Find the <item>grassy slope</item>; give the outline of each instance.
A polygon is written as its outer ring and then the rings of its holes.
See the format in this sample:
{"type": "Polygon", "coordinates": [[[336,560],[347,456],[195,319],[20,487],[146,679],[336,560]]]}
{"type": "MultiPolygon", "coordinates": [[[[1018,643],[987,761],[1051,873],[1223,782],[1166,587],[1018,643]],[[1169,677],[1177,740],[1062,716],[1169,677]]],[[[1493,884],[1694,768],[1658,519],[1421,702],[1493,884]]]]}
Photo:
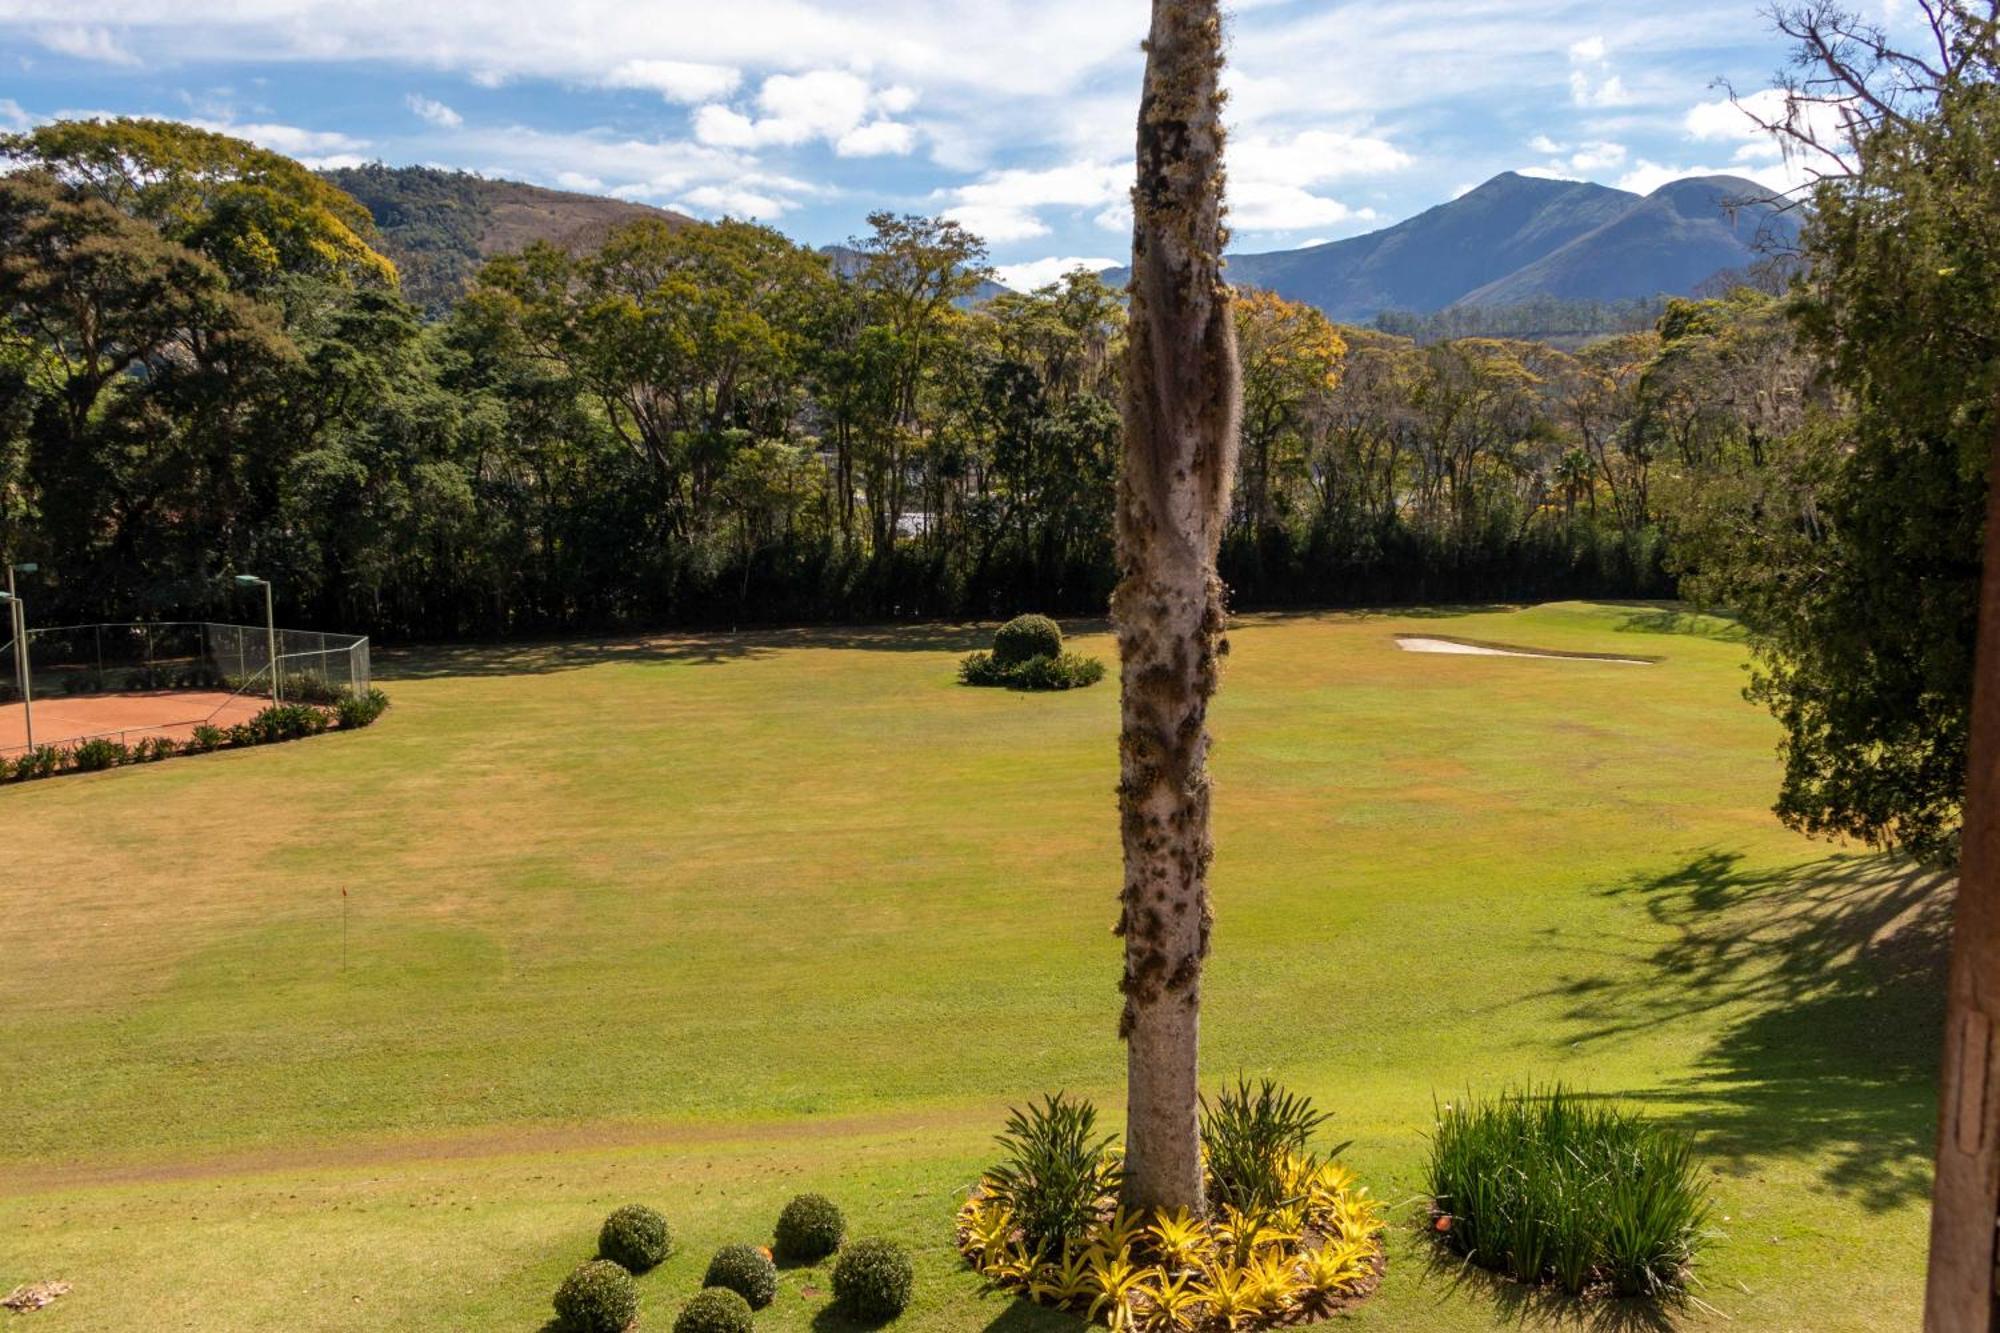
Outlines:
{"type": "MultiPolygon", "coordinates": [[[[390,716],[369,733],[8,790],[15,870],[1,885],[0,1285],[54,1275],[77,1285],[38,1328],[530,1328],[610,1204],[649,1197],[673,1214],[687,1253],[646,1283],[647,1325],[663,1328],[714,1244],[763,1232],[793,1187],[821,1186],[922,1252],[921,1330],[1038,1322],[976,1292],[944,1246],[945,1221],[1007,1103],[1058,1085],[1117,1099],[1113,688],[1038,698],[954,687],[951,662],[974,635],[919,630],[727,636],[651,645],[452,653],[403,663],[390,716]],[[340,971],[340,890],[350,891],[349,967],[340,971]]],[[[1921,879],[1787,835],[1765,812],[1775,779],[1770,722],[1739,699],[1741,647],[1655,611],[1562,605],[1520,613],[1253,620],[1242,626],[1218,710],[1218,921],[1203,1039],[1214,1076],[1272,1070],[1335,1110],[1353,1162],[1392,1201],[1415,1195],[1431,1095],[1534,1077],[1632,1097],[1703,1132],[1726,1217],[1704,1295],[1740,1328],[1846,1330],[1915,1323],[1941,982],[1939,895],[1921,879]],[[1664,655],[1660,667],[1417,655],[1394,650],[1398,629],[1563,649],[1664,655]]],[[[1546,1314],[1426,1264],[1415,1240],[1398,1236],[1385,1291],[1351,1321],[1362,1328],[1469,1330],[1546,1314]]],[[[821,1302],[795,1273],[766,1328],[801,1328],[821,1302]]]]}

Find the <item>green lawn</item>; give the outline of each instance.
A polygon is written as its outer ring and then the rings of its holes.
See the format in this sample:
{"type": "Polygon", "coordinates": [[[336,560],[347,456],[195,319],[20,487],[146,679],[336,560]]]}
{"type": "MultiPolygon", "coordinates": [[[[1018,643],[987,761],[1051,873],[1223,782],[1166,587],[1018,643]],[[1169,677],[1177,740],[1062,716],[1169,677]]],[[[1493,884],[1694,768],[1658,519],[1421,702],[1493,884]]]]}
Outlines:
{"type": "MultiPolygon", "coordinates": [[[[912,1332],[1062,1324],[982,1294],[949,1250],[948,1221],[1007,1105],[1059,1086],[1096,1096],[1118,1118],[1115,685],[1041,697],[956,687],[953,664],[982,634],[939,629],[773,633],[414,654],[377,663],[395,706],[371,731],[0,790],[10,853],[0,915],[0,1291],[29,1278],[66,1278],[75,1291],[34,1319],[38,1329],[532,1329],[611,1205],[647,1199],[674,1218],[683,1253],[644,1283],[644,1326],[664,1330],[715,1245],[763,1237],[790,1192],[820,1187],[920,1256],[912,1332]]],[[[1701,1134],[1724,1218],[1688,1328],[1833,1331],[1915,1326],[1919,1309],[1946,905],[1938,883],[1891,863],[1792,836],[1772,819],[1774,725],[1739,697],[1744,650],[1716,623],[1653,608],[1564,604],[1525,610],[1246,619],[1216,709],[1217,928],[1203,1021],[1212,1078],[1272,1072],[1332,1109],[1350,1161],[1402,1217],[1383,1291],[1347,1321],[1361,1329],[1460,1330],[1570,1323],[1565,1310],[1430,1263],[1413,1227],[1431,1099],[1533,1078],[1629,1098],[1701,1134]],[[1657,665],[1416,655],[1395,648],[1397,631],[1663,659],[1657,665]]],[[[790,1272],[764,1330],[824,1329],[825,1272],[790,1272]]],[[[1109,659],[1110,639],[1089,632],[1075,646],[1109,659]]]]}

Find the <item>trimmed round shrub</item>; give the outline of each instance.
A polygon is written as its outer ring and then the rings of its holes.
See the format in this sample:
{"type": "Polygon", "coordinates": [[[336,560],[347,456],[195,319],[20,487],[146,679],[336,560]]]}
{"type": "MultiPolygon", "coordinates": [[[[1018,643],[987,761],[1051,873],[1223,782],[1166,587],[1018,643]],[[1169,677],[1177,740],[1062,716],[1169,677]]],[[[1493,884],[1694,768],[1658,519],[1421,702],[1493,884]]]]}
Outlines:
{"type": "Polygon", "coordinates": [[[632,1325],[637,1315],[638,1297],[631,1274],[617,1264],[602,1258],[583,1263],[565,1279],[555,1294],[553,1302],[559,1327],[566,1333],[621,1333],[632,1325]]]}
{"type": "Polygon", "coordinates": [[[871,1323],[885,1322],[901,1314],[908,1305],[914,1283],[914,1269],[904,1248],[887,1240],[866,1239],[843,1248],[832,1272],[834,1303],[844,1314],[857,1321],[871,1323]]]}
{"type": "Polygon", "coordinates": [[[1012,668],[1010,682],[1017,689],[1044,691],[1083,688],[1101,681],[1106,671],[1102,662],[1073,653],[1063,653],[1056,657],[1041,656],[1030,659],[1012,668]]]}
{"type": "Polygon", "coordinates": [[[720,1287],[708,1287],[698,1293],[684,1305],[673,1325],[674,1333],[751,1333],[754,1321],[749,1303],[737,1291],[720,1287]]]}
{"type": "Polygon", "coordinates": [[[993,660],[999,666],[1010,667],[1033,658],[1061,656],[1063,643],[1061,631],[1054,621],[1043,615],[1024,615],[1007,622],[994,635],[993,660]]]}
{"type": "Polygon", "coordinates": [[[722,1247],[713,1257],[703,1280],[704,1287],[721,1287],[734,1291],[745,1299],[753,1310],[765,1307],[775,1297],[777,1282],[775,1266],[769,1254],[759,1247],[747,1244],[733,1244],[722,1247]]]}
{"type": "Polygon", "coordinates": [[[793,1198],[782,1211],[775,1229],[776,1249],[779,1255],[791,1260],[814,1261],[833,1253],[838,1249],[844,1233],[845,1221],[840,1209],[830,1199],[815,1193],[806,1193],[793,1198]]]}
{"type": "Polygon", "coordinates": [[[635,1274],[647,1272],[665,1260],[672,1252],[672,1233],[666,1218],[658,1211],[642,1204],[630,1204],[617,1209],[607,1217],[600,1231],[598,1254],[635,1274]]]}

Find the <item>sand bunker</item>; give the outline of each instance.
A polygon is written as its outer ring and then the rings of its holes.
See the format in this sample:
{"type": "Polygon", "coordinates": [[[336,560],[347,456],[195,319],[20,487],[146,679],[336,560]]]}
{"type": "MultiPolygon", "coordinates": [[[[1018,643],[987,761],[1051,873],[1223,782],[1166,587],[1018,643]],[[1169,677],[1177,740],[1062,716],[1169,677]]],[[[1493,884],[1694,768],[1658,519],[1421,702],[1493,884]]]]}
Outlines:
{"type": "Polygon", "coordinates": [[[1504,647],[1436,637],[1398,635],[1395,641],[1403,651],[1439,654],[1493,656],[1590,661],[1634,665],[1654,665],[1651,659],[1619,657],[1607,655],[1546,651],[1504,647]]]}

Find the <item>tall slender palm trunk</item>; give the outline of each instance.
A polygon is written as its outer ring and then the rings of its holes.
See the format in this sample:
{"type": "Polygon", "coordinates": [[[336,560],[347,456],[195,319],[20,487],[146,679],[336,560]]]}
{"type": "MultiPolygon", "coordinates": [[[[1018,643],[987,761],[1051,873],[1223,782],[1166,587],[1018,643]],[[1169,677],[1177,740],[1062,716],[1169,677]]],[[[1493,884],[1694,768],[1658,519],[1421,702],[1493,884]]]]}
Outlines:
{"type": "Polygon", "coordinates": [[[1226,648],[1224,600],[1215,562],[1228,508],[1238,444],[1241,394],[1229,292],[1222,279],[1223,130],[1220,121],[1221,18],[1216,0],[1154,0],[1144,93],[1139,117],[1130,325],[1124,393],[1124,446],[1116,515],[1121,580],[1111,603],[1122,659],[1121,779],[1119,793],[1125,871],[1119,931],[1125,946],[1121,1032],[1129,1050],[1125,1202],[1135,1207],[1204,1207],[1197,1118],[1200,984],[1212,924],[1206,881],[1212,855],[1206,711],[1226,648]]]}

